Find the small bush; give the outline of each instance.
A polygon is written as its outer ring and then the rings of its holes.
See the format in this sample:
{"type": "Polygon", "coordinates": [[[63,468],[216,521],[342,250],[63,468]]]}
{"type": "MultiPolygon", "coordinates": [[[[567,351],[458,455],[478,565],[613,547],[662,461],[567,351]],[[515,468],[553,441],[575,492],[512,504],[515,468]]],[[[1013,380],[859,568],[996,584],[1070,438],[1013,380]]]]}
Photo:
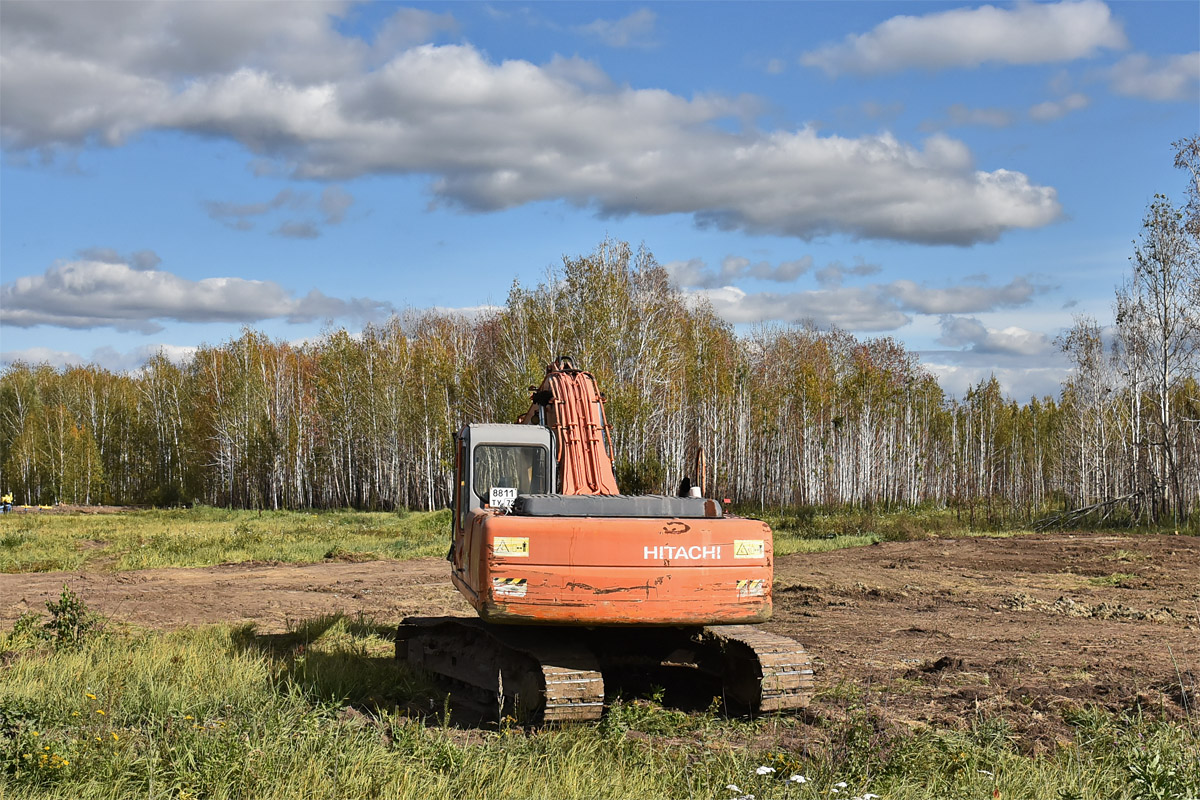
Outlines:
{"type": "Polygon", "coordinates": [[[1195,781],[1198,776],[1194,774],[1189,778],[1183,755],[1175,752],[1165,752],[1160,748],[1144,745],[1135,748],[1128,762],[1130,796],[1136,800],[1170,800],[1193,797],[1193,792],[1200,787],[1195,781]]]}
{"type": "Polygon", "coordinates": [[[48,601],[46,605],[51,617],[43,626],[45,637],[54,645],[55,649],[78,649],[100,632],[104,620],[101,616],[91,611],[81,599],[65,583],[58,601],[48,601]]]}
{"type": "Polygon", "coordinates": [[[622,460],[618,462],[616,472],[617,481],[623,492],[627,494],[639,495],[659,492],[666,479],[666,469],[657,457],[652,455],[637,461],[622,460]]]}
{"type": "Polygon", "coordinates": [[[57,601],[47,601],[46,606],[51,616],[43,622],[43,615],[32,611],[24,613],[16,620],[10,633],[5,637],[0,637],[0,648],[12,650],[20,650],[39,647],[49,643],[55,650],[78,650],[101,631],[105,620],[102,616],[90,610],[82,600],[65,584],[57,601]]]}

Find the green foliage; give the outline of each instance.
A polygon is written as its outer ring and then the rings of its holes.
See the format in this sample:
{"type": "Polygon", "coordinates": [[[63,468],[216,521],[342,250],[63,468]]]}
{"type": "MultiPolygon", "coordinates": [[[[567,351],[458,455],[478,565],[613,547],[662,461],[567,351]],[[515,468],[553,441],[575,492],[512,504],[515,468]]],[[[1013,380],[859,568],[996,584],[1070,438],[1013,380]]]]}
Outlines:
{"type": "Polygon", "coordinates": [[[598,729],[601,735],[610,739],[624,737],[629,731],[658,736],[676,735],[697,730],[711,723],[715,714],[715,709],[701,715],[694,715],[663,707],[663,689],[657,688],[648,699],[636,698],[614,700],[606,710],[598,729]]]}
{"type": "Polygon", "coordinates": [[[1128,764],[1132,800],[1171,800],[1188,797],[1188,783],[1192,784],[1192,789],[1196,789],[1196,783],[1187,780],[1185,775],[1186,763],[1183,755],[1179,753],[1167,753],[1160,749],[1143,748],[1135,752],[1128,764]]]}
{"type": "Polygon", "coordinates": [[[397,513],[337,511],[333,512],[264,512],[238,511],[201,506],[194,508],[98,515],[18,514],[0,516],[0,538],[15,544],[0,551],[0,571],[17,572],[89,569],[122,570],[170,566],[202,566],[251,560],[314,562],[330,558],[361,561],[370,558],[404,559],[444,555],[450,526],[449,511],[397,513]]]}
{"type": "Polygon", "coordinates": [[[616,478],[623,493],[637,495],[663,493],[666,480],[666,470],[662,464],[656,456],[651,455],[635,462],[624,460],[618,461],[616,471],[616,478]]]}
{"type": "Polygon", "coordinates": [[[7,642],[9,648],[22,649],[36,645],[44,641],[46,637],[41,614],[33,611],[29,611],[22,614],[15,622],[7,642]]]}
{"type": "Polygon", "coordinates": [[[44,625],[44,629],[54,647],[58,649],[78,649],[97,634],[104,622],[102,617],[89,609],[80,597],[65,584],[57,601],[47,601],[46,605],[51,617],[44,625]]]}
{"type": "MultiPolygon", "coordinates": [[[[299,348],[247,328],[230,342],[202,347],[182,366],[157,354],[136,373],[116,374],[91,366],[62,370],[16,362],[0,374],[0,492],[13,491],[19,504],[121,502],[169,507],[196,504],[263,510],[346,507],[374,511],[442,508],[450,503],[453,465],[449,433],[467,422],[510,421],[529,407],[526,387],[539,383],[545,363],[564,354],[595,374],[605,394],[620,485],[628,492],[672,492],[685,475],[713,496],[765,508],[856,509],[863,515],[834,534],[904,538],[928,531],[929,518],[881,531],[876,516],[902,509],[951,508],[960,527],[992,531],[1027,524],[1037,517],[1128,493],[1132,500],[1098,520],[1115,526],[1170,520],[1172,530],[1200,531],[1200,431],[1181,422],[1200,415],[1195,370],[1180,363],[1154,392],[1137,337],[1154,270],[1134,269],[1141,288],[1126,300],[1119,375],[1095,323],[1082,323],[1062,340],[1079,366],[1059,398],[1006,399],[996,378],[985,379],[954,400],[898,341],[804,327],[762,327],[741,338],[707,306],[686,299],[648,250],[607,238],[590,253],[567,257],[535,287],[513,284],[504,307],[474,320],[433,312],[410,313],[364,329],[360,337],[338,328],[299,348]],[[702,472],[695,474],[698,450],[706,456],[702,472]],[[1166,450],[1147,442],[1170,440],[1166,450]]],[[[1175,290],[1171,307],[1192,315],[1190,301],[1175,290]]],[[[783,528],[809,528],[816,520],[797,518],[783,528]]]]}
{"type": "Polygon", "coordinates": [[[16,620],[6,642],[9,649],[25,649],[47,643],[57,650],[77,650],[98,636],[103,629],[106,621],[102,616],[90,610],[82,599],[65,584],[58,600],[47,601],[46,606],[50,614],[49,619],[43,622],[42,615],[35,612],[26,612],[16,620]]]}
{"type": "Polygon", "coordinates": [[[744,515],[763,519],[770,525],[775,534],[777,553],[781,544],[794,540],[821,541],[844,540],[847,544],[870,543],[877,541],[899,541],[921,539],[936,536],[945,537],[967,535],[975,531],[992,529],[987,527],[971,528],[954,510],[934,507],[891,510],[867,510],[850,507],[826,509],[808,506],[775,510],[757,511],[752,507],[737,507],[736,511],[744,515]]]}

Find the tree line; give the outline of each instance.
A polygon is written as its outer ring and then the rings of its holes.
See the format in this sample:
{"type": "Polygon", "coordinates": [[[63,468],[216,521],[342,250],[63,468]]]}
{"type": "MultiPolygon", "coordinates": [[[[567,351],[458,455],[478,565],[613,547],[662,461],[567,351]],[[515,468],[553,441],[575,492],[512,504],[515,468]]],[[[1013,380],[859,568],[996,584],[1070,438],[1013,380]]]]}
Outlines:
{"type": "Polygon", "coordinates": [[[1195,139],[1177,144],[1178,164],[1191,172],[1187,204],[1177,208],[1162,196],[1151,205],[1132,259],[1132,273],[1116,294],[1116,324],[1109,331],[1082,317],[1060,342],[1077,366],[1057,397],[1009,400],[993,377],[952,399],[906,347],[889,337],[867,338],[805,326],[763,327],[740,337],[706,305],[685,299],[647,250],[608,240],[588,255],[567,258],[534,288],[514,283],[503,308],[473,318],[437,312],[412,312],[365,328],[360,335],[332,329],[302,346],[279,342],[247,328],[235,340],[200,348],[183,364],[157,354],[134,372],[115,373],[94,365],[57,370],[46,365],[12,364],[0,377],[0,488],[29,503],[205,504],[254,508],[436,508],[448,505],[452,489],[450,432],[468,422],[515,421],[548,361],[565,354],[595,374],[607,396],[620,484],[625,492],[670,492],[685,473],[711,495],[764,506],[908,507],[937,503],[991,520],[1111,503],[1139,521],[1189,520],[1200,504],[1200,398],[1196,369],[1200,346],[1198,147],[1195,139]]]}

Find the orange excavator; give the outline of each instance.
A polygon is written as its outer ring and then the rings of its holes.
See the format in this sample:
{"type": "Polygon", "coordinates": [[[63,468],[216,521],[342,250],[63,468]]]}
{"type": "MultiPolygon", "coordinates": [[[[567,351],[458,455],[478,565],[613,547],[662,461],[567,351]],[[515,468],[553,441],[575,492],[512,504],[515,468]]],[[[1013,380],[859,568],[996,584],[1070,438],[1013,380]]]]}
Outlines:
{"type": "Polygon", "coordinates": [[[532,391],[530,409],[514,424],[470,424],[455,435],[455,493],[450,561],[452,582],[477,611],[477,617],[409,617],[398,628],[397,657],[442,679],[459,701],[531,724],[600,718],[606,687],[647,680],[681,696],[721,699],[726,710],[742,714],[798,708],[807,704],[813,683],[811,660],[800,643],[753,627],[771,616],[772,532],[765,523],[728,514],[717,501],[702,497],[699,487],[681,489],[682,496],[621,496],[614,473],[610,426],[593,376],[562,357],[547,367],[543,383],[532,391]]]}

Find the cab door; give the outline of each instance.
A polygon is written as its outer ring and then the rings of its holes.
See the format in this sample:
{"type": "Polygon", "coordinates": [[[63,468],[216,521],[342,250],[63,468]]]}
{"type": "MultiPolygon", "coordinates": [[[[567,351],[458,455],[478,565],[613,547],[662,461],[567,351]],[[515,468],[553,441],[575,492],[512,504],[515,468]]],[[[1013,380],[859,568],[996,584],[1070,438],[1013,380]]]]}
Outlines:
{"type": "Polygon", "coordinates": [[[470,478],[469,471],[469,441],[468,428],[464,429],[454,435],[455,447],[455,497],[453,509],[451,539],[451,560],[454,570],[463,576],[470,561],[469,555],[466,551],[467,545],[465,534],[465,528],[469,505],[468,498],[470,478]]]}

